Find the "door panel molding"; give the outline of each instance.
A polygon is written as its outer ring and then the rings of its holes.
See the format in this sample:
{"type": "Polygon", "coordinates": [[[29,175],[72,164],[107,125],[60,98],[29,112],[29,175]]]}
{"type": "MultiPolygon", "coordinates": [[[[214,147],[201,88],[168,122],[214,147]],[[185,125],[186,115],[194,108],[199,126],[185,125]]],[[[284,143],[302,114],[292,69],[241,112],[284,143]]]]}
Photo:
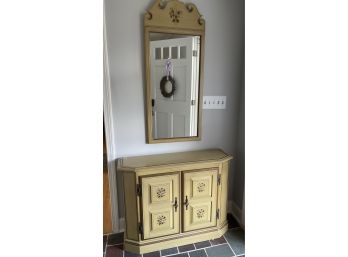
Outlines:
{"type": "Polygon", "coordinates": [[[141,189],[141,205],[142,213],[143,239],[148,239],[162,236],[175,234],[180,232],[180,214],[179,203],[178,203],[180,195],[180,176],[178,172],[173,174],[167,175],[152,176],[140,177],[141,189]],[[175,201],[179,205],[175,209],[175,201]]]}
{"type": "Polygon", "coordinates": [[[183,232],[199,229],[207,227],[217,226],[216,212],[218,199],[217,184],[218,169],[210,169],[208,170],[192,170],[183,172],[183,177],[182,181],[183,185],[183,217],[183,222],[182,226],[183,232]]]}

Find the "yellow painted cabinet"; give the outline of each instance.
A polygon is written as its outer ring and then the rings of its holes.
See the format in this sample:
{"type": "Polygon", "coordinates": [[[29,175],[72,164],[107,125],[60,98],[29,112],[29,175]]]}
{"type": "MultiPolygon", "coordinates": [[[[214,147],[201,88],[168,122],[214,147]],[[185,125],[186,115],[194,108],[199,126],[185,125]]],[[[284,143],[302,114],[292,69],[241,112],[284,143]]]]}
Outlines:
{"type": "Polygon", "coordinates": [[[140,179],[142,187],[141,199],[143,227],[143,238],[146,239],[179,233],[179,174],[174,174],[170,175],[142,177],[140,179]]]}
{"type": "Polygon", "coordinates": [[[221,237],[227,230],[227,202],[229,161],[233,158],[219,149],[206,150],[180,153],[122,158],[118,162],[118,172],[124,172],[125,219],[124,250],[140,254],[221,237]]]}
{"type": "Polygon", "coordinates": [[[210,170],[200,170],[184,172],[183,175],[183,201],[184,205],[183,212],[183,230],[187,231],[210,227],[217,225],[217,221],[216,217],[217,211],[217,183],[218,170],[214,169],[210,170]]]}

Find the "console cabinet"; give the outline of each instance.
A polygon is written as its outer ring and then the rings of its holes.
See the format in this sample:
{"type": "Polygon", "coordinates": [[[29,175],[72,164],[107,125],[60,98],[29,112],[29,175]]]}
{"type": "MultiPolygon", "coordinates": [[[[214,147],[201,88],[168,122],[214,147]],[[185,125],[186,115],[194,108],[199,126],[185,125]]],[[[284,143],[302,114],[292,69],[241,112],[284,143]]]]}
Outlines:
{"type": "Polygon", "coordinates": [[[135,157],[121,158],[118,162],[118,172],[123,172],[125,203],[125,219],[124,250],[140,254],[163,249],[216,238],[224,234],[227,230],[227,202],[229,161],[233,158],[219,149],[135,157]]]}

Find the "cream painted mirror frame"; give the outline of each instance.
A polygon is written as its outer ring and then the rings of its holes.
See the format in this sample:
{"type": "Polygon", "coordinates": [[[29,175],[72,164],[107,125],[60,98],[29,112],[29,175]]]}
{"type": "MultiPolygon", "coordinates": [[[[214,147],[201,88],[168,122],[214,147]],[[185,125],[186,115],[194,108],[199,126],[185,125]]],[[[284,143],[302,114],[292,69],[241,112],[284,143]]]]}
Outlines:
{"type": "Polygon", "coordinates": [[[163,143],[189,141],[197,141],[201,140],[202,130],[202,115],[203,81],[204,52],[205,38],[205,21],[195,5],[190,3],[186,4],[177,0],[169,0],[165,1],[161,0],[155,0],[154,3],[144,16],[144,35],[146,82],[146,127],[147,143],[151,144],[156,143],[163,143]],[[198,93],[198,104],[197,127],[197,136],[164,138],[156,139],[153,136],[153,130],[152,126],[153,122],[152,111],[152,96],[150,64],[150,33],[164,33],[196,36],[200,36],[199,76],[198,93]]]}

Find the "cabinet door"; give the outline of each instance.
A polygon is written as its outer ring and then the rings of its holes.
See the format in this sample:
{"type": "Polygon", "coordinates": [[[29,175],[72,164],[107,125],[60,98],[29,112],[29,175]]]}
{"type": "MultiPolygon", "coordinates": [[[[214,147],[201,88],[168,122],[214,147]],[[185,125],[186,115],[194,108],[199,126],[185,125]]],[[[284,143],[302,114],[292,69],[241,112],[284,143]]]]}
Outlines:
{"type": "Polygon", "coordinates": [[[209,227],[217,225],[216,217],[217,195],[217,170],[201,170],[195,171],[185,172],[183,176],[184,191],[183,192],[183,218],[184,224],[183,228],[185,232],[197,229],[209,227]]]}
{"type": "Polygon", "coordinates": [[[172,234],[179,233],[179,192],[180,188],[179,181],[179,174],[172,174],[168,175],[163,175],[147,177],[141,177],[142,193],[142,208],[143,230],[143,239],[147,239],[172,234]]]}

